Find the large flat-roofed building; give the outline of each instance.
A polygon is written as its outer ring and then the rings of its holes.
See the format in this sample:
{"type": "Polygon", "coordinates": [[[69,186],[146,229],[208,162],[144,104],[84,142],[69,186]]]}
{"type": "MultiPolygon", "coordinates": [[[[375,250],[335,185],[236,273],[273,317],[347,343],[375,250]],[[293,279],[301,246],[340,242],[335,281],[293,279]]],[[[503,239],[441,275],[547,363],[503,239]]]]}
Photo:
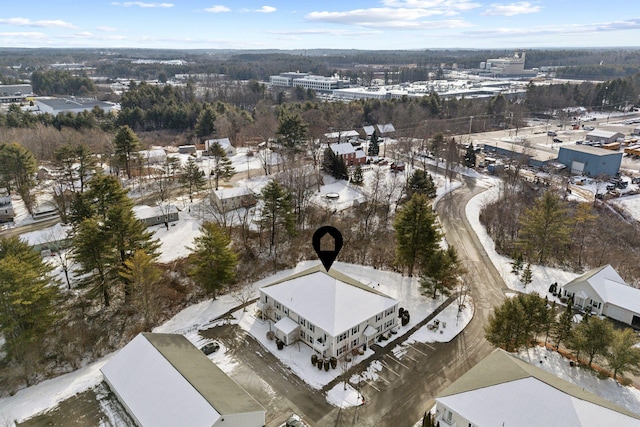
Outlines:
{"type": "Polygon", "coordinates": [[[581,175],[593,177],[604,176],[614,176],[619,172],[622,160],[623,153],[604,149],[603,148],[581,145],[573,146],[561,146],[558,155],[558,162],[565,165],[575,175],[581,175]]]}
{"type": "Polygon", "coordinates": [[[201,427],[264,427],[266,411],[264,407],[228,376],[182,335],[168,334],[141,333],[111,358],[101,369],[106,382],[138,426],[161,427],[186,426],[201,427]]]}
{"type": "Polygon", "coordinates": [[[489,59],[485,62],[480,63],[480,69],[482,73],[504,76],[519,76],[527,74],[532,74],[531,72],[527,73],[524,68],[526,52],[523,51],[519,53],[515,51],[514,56],[489,59]]]}
{"type": "Polygon", "coordinates": [[[329,77],[314,75],[307,73],[290,73],[282,73],[277,76],[270,76],[270,83],[272,86],[291,87],[301,87],[307,89],[311,89],[320,92],[330,92],[337,89],[347,88],[350,87],[350,81],[336,77],[329,77]]]}
{"type": "Polygon", "coordinates": [[[71,112],[76,114],[85,111],[90,111],[97,106],[107,113],[112,112],[115,108],[115,104],[96,100],[95,99],[87,98],[71,97],[73,98],[39,98],[35,100],[36,105],[41,112],[48,113],[54,115],[61,113],[71,112]]]}
{"type": "Polygon", "coordinates": [[[0,103],[14,103],[21,102],[25,101],[28,96],[33,96],[33,90],[31,84],[15,84],[11,85],[0,85],[0,103]]]}

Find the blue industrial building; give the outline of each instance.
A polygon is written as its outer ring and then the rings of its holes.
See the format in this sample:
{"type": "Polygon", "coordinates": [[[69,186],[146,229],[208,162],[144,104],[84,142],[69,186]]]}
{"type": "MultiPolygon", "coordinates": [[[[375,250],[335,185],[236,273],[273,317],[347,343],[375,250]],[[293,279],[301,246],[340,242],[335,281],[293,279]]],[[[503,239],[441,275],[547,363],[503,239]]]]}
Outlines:
{"type": "Polygon", "coordinates": [[[561,146],[557,161],[569,168],[572,174],[596,177],[603,175],[610,176],[615,176],[619,171],[621,164],[623,153],[596,147],[580,145],[574,146],[561,146]]]}

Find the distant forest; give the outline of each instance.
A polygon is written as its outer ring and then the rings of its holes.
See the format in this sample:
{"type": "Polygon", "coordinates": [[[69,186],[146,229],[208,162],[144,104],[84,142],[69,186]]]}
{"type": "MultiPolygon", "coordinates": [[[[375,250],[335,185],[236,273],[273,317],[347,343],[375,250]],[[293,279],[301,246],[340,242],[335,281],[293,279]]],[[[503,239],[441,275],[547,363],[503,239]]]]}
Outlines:
{"type": "MultiPolygon", "coordinates": [[[[1,48],[0,53],[0,78],[4,81],[20,80],[35,71],[54,63],[82,63],[95,69],[95,75],[111,78],[131,78],[145,80],[168,78],[178,73],[198,73],[223,74],[232,80],[248,80],[267,81],[269,76],[285,71],[299,70],[321,75],[330,75],[338,73],[349,78],[365,77],[375,70],[393,73],[398,82],[425,80],[430,71],[456,66],[460,68],[477,68],[481,62],[491,58],[514,55],[514,50],[454,50],[450,49],[381,51],[347,50],[293,50],[289,51],[269,50],[156,50],[134,49],[39,49],[1,48]],[[134,59],[154,59],[161,60],[180,59],[185,61],[185,65],[158,64],[132,64],[134,59]]],[[[629,76],[640,72],[640,49],[622,48],[604,49],[527,49],[525,68],[530,69],[546,66],[561,67],[557,71],[557,77],[602,80],[629,76]]]]}

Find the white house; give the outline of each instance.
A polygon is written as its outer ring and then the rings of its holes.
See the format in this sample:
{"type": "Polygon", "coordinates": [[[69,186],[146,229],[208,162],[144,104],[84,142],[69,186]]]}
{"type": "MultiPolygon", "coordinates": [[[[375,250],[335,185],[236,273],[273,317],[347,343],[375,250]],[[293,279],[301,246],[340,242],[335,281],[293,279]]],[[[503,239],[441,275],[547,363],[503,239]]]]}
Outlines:
{"type": "Polygon", "coordinates": [[[502,350],[497,349],[445,389],[436,399],[436,420],[442,427],[453,426],[461,427],[528,426],[561,427],[597,427],[606,426],[627,427],[640,426],[640,416],[617,406],[610,402],[584,390],[583,388],[565,381],[502,350]]]}
{"type": "Polygon", "coordinates": [[[325,271],[321,264],[302,272],[261,288],[258,306],[263,316],[275,321],[275,335],[288,345],[300,340],[312,348],[322,357],[339,357],[354,349],[365,348],[375,343],[380,336],[387,333],[397,325],[398,313],[398,301],[375,290],[335,270],[325,271]]]}
{"type": "Polygon", "coordinates": [[[180,220],[179,219],[179,211],[175,205],[152,206],[144,205],[135,205],[133,208],[134,214],[138,219],[145,223],[148,227],[151,226],[161,224],[166,224],[180,220]]]}
{"type": "Polygon", "coordinates": [[[160,427],[187,426],[264,427],[266,410],[251,396],[221,370],[187,339],[182,335],[141,333],[111,358],[101,369],[105,380],[138,426],[160,427]]]}
{"type": "Polygon", "coordinates": [[[222,188],[212,192],[212,200],[221,211],[226,212],[237,209],[250,207],[255,205],[257,201],[256,195],[247,187],[236,187],[232,188],[222,188]]]}
{"type": "Polygon", "coordinates": [[[379,135],[383,136],[387,135],[396,131],[396,130],[392,123],[389,123],[385,124],[378,124],[377,127],[379,134],[379,135]]]}
{"type": "Polygon", "coordinates": [[[640,328],[640,290],[627,285],[611,265],[606,265],[589,271],[562,286],[562,295],[566,297],[573,297],[573,305],[610,318],[640,328]]]}
{"type": "Polygon", "coordinates": [[[216,141],[227,154],[228,156],[235,155],[236,151],[228,138],[221,138],[219,139],[211,139],[205,141],[205,151],[209,151],[210,148],[216,141]]]}

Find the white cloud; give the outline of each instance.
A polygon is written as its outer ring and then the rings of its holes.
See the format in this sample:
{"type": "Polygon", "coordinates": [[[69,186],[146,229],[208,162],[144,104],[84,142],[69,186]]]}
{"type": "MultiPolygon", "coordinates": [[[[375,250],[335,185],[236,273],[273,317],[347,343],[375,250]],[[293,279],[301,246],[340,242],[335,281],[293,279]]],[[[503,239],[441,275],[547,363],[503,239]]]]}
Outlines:
{"type": "Polygon", "coordinates": [[[116,28],[107,26],[98,26],[100,27],[96,27],[96,30],[103,32],[116,32],[117,30],[116,28]]]}
{"type": "Polygon", "coordinates": [[[270,6],[263,6],[259,9],[242,9],[243,12],[247,12],[266,13],[272,13],[279,9],[274,8],[276,7],[270,6]]]}
{"type": "Polygon", "coordinates": [[[481,5],[470,0],[383,0],[382,3],[384,6],[396,8],[434,9],[463,10],[467,10],[480,7],[481,5]]]}
{"type": "Polygon", "coordinates": [[[0,37],[15,38],[41,39],[46,39],[47,37],[44,33],[36,32],[0,32],[0,37]]]}
{"type": "Polygon", "coordinates": [[[115,6],[120,6],[127,7],[136,6],[142,8],[170,8],[175,5],[171,3],[151,3],[135,1],[136,2],[112,2],[111,4],[115,6]]]}
{"type": "Polygon", "coordinates": [[[375,8],[370,9],[358,9],[345,12],[310,12],[305,18],[310,21],[351,25],[355,25],[367,27],[420,28],[425,24],[421,19],[426,17],[454,15],[455,12],[434,9],[429,10],[425,9],[415,9],[375,8]]]}
{"type": "Polygon", "coordinates": [[[81,32],[79,32],[71,35],[61,36],[59,36],[59,38],[66,39],[84,39],[93,38],[93,34],[89,32],[85,31],[81,32]]]}
{"type": "Polygon", "coordinates": [[[462,37],[477,36],[483,36],[487,38],[522,37],[527,37],[539,35],[563,35],[574,36],[577,34],[592,34],[606,32],[634,30],[640,30],[640,18],[629,19],[629,20],[598,23],[591,23],[575,25],[558,25],[540,26],[528,28],[493,28],[491,32],[480,30],[463,32],[462,37]]]}
{"type": "Polygon", "coordinates": [[[207,8],[204,9],[204,11],[212,13],[216,13],[229,12],[231,11],[231,9],[223,5],[214,5],[214,6],[207,8]]]}
{"type": "Polygon", "coordinates": [[[536,5],[532,5],[531,3],[525,1],[521,2],[506,4],[502,4],[492,3],[489,7],[482,15],[496,15],[511,16],[523,14],[534,13],[541,11],[541,7],[536,5]]]}
{"type": "Polygon", "coordinates": [[[62,28],[75,29],[76,27],[71,24],[61,20],[39,20],[33,21],[27,18],[19,18],[0,18],[0,24],[19,26],[41,27],[48,28],[62,28]]]}
{"type": "Polygon", "coordinates": [[[366,35],[379,34],[382,32],[380,31],[369,30],[365,31],[355,31],[332,29],[302,29],[298,30],[283,30],[269,31],[270,34],[279,35],[320,35],[343,36],[353,36],[366,35]]]}

